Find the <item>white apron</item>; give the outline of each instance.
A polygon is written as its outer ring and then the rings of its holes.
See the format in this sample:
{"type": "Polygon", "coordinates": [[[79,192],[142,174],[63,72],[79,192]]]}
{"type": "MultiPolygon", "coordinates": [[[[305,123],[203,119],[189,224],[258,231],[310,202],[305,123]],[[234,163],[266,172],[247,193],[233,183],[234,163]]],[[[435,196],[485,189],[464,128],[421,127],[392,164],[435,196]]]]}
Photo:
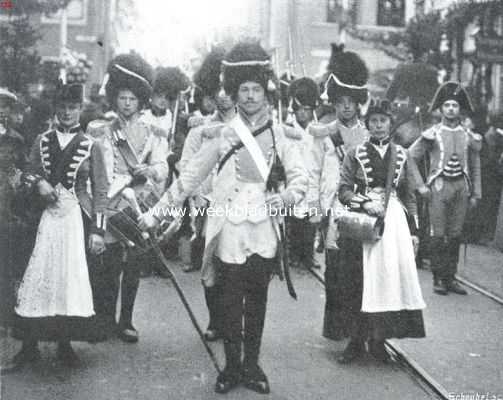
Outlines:
{"type": "Polygon", "coordinates": [[[362,312],[381,312],[407,310],[417,310],[426,308],[422,295],[417,272],[412,241],[409,230],[404,210],[395,193],[391,193],[385,218],[385,226],[382,239],[374,243],[363,243],[363,289],[362,312]]]}
{"type": "Polygon", "coordinates": [[[35,246],[18,291],[18,301],[15,313],[23,317],[41,317],[64,316],[91,317],[94,313],[92,296],[85,251],[85,245],[84,231],[81,210],[76,196],[59,184],[55,187],[59,196],[57,202],[44,210],[38,228],[35,246]]]}

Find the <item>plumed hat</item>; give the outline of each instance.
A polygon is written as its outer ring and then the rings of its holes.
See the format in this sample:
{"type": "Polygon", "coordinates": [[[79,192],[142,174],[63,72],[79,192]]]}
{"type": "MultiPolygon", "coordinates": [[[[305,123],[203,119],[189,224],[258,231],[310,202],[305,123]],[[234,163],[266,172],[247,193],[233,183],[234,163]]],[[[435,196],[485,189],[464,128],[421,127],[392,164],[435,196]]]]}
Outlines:
{"type": "Polygon", "coordinates": [[[339,45],[331,43],[332,51],[327,70],[323,98],[329,100],[330,103],[335,103],[337,99],[342,96],[349,96],[355,100],[358,104],[364,104],[367,100],[368,96],[367,83],[369,74],[366,64],[356,53],[349,51],[344,51],[344,45],[339,45]]]}
{"type": "Polygon", "coordinates": [[[16,103],[18,100],[17,96],[6,88],[0,87],[0,98],[7,99],[11,102],[16,103]]]}
{"type": "Polygon", "coordinates": [[[64,102],[79,103],[83,103],[84,97],[84,86],[81,84],[64,84],[60,82],[56,87],[54,95],[54,99],[53,103],[56,104],[64,102]]]}
{"type": "Polygon", "coordinates": [[[473,113],[474,109],[472,104],[468,93],[465,88],[463,88],[459,82],[450,81],[441,85],[437,90],[433,98],[429,111],[431,112],[442,106],[445,102],[449,100],[453,100],[457,101],[461,109],[473,113]]]}
{"type": "Polygon", "coordinates": [[[392,102],[397,98],[404,98],[408,97],[412,105],[421,107],[427,104],[432,98],[438,87],[438,72],[436,68],[429,64],[423,63],[410,63],[400,65],[395,72],[391,83],[386,93],[386,98],[392,102]]]}
{"type": "Polygon", "coordinates": [[[229,95],[234,96],[237,94],[239,87],[242,83],[250,81],[259,83],[265,90],[274,90],[276,88],[272,82],[274,75],[271,66],[270,57],[266,51],[262,48],[258,42],[240,42],[233,47],[226,55],[222,63],[223,81],[223,85],[225,90],[229,95]]]}
{"type": "Polygon", "coordinates": [[[108,80],[106,76],[105,89],[109,103],[114,105],[117,94],[121,90],[131,90],[144,106],[148,101],[152,91],[153,71],[151,66],[139,55],[134,53],[129,54],[122,54],[115,57],[109,64],[107,70],[108,80]]]}
{"type": "Polygon", "coordinates": [[[193,82],[203,95],[214,96],[219,91],[221,83],[220,82],[221,65],[225,55],[225,50],[220,47],[215,47],[206,57],[203,61],[200,68],[194,76],[193,82]]]}
{"type": "Polygon", "coordinates": [[[190,84],[190,80],[184,72],[178,67],[159,67],[155,70],[154,91],[156,93],[167,93],[168,98],[175,100],[180,92],[189,90],[190,84]]]}
{"type": "Polygon", "coordinates": [[[376,98],[372,98],[369,103],[367,110],[364,117],[365,124],[368,129],[368,122],[371,115],[376,114],[383,114],[393,118],[391,107],[391,103],[389,100],[385,99],[376,98]]]}
{"type": "Polygon", "coordinates": [[[290,85],[288,92],[288,96],[291,102],[292,106],[294,110],[298,109],[301,106],[308,106],[313,108],[317,107],[319,98],[319,90],[318,86],[315,81],[306,77],[294,80],[290,85]]]}

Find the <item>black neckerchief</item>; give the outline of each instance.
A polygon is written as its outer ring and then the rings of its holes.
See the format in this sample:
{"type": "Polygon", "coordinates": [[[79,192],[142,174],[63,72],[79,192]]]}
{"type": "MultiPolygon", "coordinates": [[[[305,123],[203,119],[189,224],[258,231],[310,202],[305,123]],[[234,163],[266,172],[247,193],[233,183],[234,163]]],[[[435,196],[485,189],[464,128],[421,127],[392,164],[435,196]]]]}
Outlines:
{"type": "Polygon", "coordinates": [[[81,124],[77,124],[68,129],[68,128],[61,126],[63,125],[57,124],[54,127],[57,132],[65,134],[74,134],[80,132],[82,129],[80,125],[81,124]]]}
{"type": "Polygon", "coordinates": [[[385,137],[387,138],[382,139],[378,139],[374,137],[371,136],[369,139],[369,142],[377,146],[384,146],[390,143],[390,136],[385,137]]]}

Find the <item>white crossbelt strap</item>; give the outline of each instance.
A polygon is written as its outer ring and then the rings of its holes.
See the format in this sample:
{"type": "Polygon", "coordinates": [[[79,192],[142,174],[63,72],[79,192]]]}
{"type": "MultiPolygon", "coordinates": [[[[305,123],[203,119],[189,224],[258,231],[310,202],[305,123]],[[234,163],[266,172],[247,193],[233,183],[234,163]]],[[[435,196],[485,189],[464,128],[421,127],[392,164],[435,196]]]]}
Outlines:
{"type": "Polygon", "coordinates": [[[232,121],[231,119],[230,125],[234,130],[246,148],[249,152],[255,163],[264,181],[267,182],[270,170],[268,164],[260,147],[250,131],[251,130],[247,127],[239,116],[236,116],[232,121]]]}

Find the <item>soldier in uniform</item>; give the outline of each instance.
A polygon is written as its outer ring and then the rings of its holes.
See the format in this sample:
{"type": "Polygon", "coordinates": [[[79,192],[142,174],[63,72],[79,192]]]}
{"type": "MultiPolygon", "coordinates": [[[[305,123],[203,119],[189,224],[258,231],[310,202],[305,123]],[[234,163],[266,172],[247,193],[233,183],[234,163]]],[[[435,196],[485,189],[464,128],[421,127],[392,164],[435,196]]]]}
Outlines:
{"type": "Polygon", "coordinates": [[[39,340],[58,342],[58,357],[65,365],[74,366],[78,359],[71,346],[70,340],[97,341],[99,336],[95,326],[93,300],[86,256],[86,244],[82,209],[92,218],[88,243],[91,253],[98,254],[104,251],[104,234],[107,185],[104,169],[103,153],[99,143],[95,143],[85,135],[79,123],[83,100],[83,85],[59,85],[55,97],[56,118],[54,128],[38,136],[32,148],[27,169],[22,178],[28,192],[32,192],[32,200],[43,202],[44,208],[38,228],[35,246],[17,293],[16,318],[16,334],[23,342],[22,348],[6,369],[15,370],[41,357],[37,345],[39,340]],[[87,181],[91,181],[92,199],[87,193],[87,181]]]}
{"type": "Polygon", "coordinates": [[[419,163],[425,154],[429,156],[428,173],[422,189],[423,192],[431,191],[431,197],[429,206],[431,243],[430,250],[435,293],[445,295],[451,292],[464,295],[468,293],[455,280],[464,221],[469,206],[474,208],[481,197],[481,178],[479,153],[482,145],[482,137],[466,129],[461,123],[460,116],[462,112],[474,112],[467,91],[457,82],[447,82],[437,89],[429,111],[440,109],[442,116],[442,121],[424,132],[410,148],[410,154],[419,163]]]}
{"type": "Polygon", "coordinates": [[[150,101],[150,107],[142,112],[141,120],[149,124],[156,126],[162,130],[169,142],[172,128],[173,116],[170,106],[172,101],[173,95],[172,95],[169,81],[170,77],[169,71],[167,68],[159,67],[155,69],[152,98],[150,101]]]}
{"type": "Polygon", "coordinates": [[[213,182],[213,199],[211,205],[216,211],[208,216],[202,274],[203,285],[211,287],[218,278],[222,287],[223,329],[226,366],[217,379],[215,389],[216,393],[225,393],[242,382],[247,388],[262,393],[270,393],[268,378],[259,366],[259,354],[264,325],[269,281],[278,263],[279,235],[277,220],[273,213],[284,207],[290,207],[302,200],[307,188],[307,173],[302,163],[297,144],[286,138],[284,128],[272,124],[267,92],[273,88],[272,81],[273,75],[268,54],[256,43],[238,43],[226,56],[223,62],[223,83],[225,91],[236,101],[238,111],[236,116],[222,127],[219,133],[205,129],[202,148],[184,168],[181,174],[151,212],[143,214],[140,225],[145,229],[157,225],[163,216],[155,211],[171,207],[181,207],[185,198],[193,193],[215,168],[217,172],[213,182]],[[282,164],[287,188],[277,191],[280,185],[278,178],[280,166],[279,159],[282,164]],[[244,359],[242,350],[244,344],[244,359]]]}
{"type": "Polygon", "coordinates": [[[291,82],[288,88],[288,108],[291,127],[286,129],[293,129],[301,138],[298,142],[303,161],[310,175],[308,191],[304,199],[294,209],[293,215],[287,217],[287,221],[290,249],[290,256],[293,264],[301,264],[308,268],[320,268],[314,257],[314,242],[316,225],[310,222],[310,217],[317,217],[309,214],[310,210],[316,210],[317,200],[316,185],[312,174],[313,166],[312,150],[314,137],[307,132],[308,127],[314,119],[315,110],[319,102],[319,91],[318,86],[314,80],[304,77],[291,82]]]}
{"type": "MultiPolygon", "coordinates": [[[[197,117],[200,125],[195,126],[190,130],[185,143],[181,159],[179,164],[182,172],[200,149],[207,131],[219,132],[224,124],[235,117],[235,105],[231,98],[221,88],[220,76],[221,64],[225,54],[223,49],[215,48],[207,56],[195,76],[194,83],[205,96],[212,98],[216,105],[218,111],[208,119],[201,119],[197,117]]],[[[211,183],[213,175],[211,174],[196,192],[190,197],[190,205],[192,212],[193,235],[191,239],[191,265],[184,269],[185,272],[201,269],[203,258],[205,239],[206,215],[203,214],[207,207],[211,198],[212,187],[211,183]],[[194,212],[198,208],[199,214],[194,212]]],[[[211,287],[204,287],[206,303],[209,311],[209,321],[205,336],[206,340],[213,341],[221,338],[221,316],[222,308],[220,303],[221,297],[221,285],[217,284],[211,287]]]]}
{"type": "Polygon", "coordinates": [[[342,46],[332,45],[332,54],[328,68],[329,72],[325,84],[325,95],[335,107],[337,114],[337,118],[327,124],[311,124],[308,129],[314,138],[313,151],[314,166],[313,171],[316,197],[318,198],[319,216],[324,216],[322,230],[325,234],[326,264],[325,276],[326,288],[326,299],[323,329],[323,336],[333,340],[338,340],[345,336],[339,328],[341,324],[338,320],[339,315],[336,288],[336,282],[341,280],[342,268],[336,264],[338,248],[337,243],[337,226],[333,217],[341,205],[337,197],[338,188],[342,163],[345,155],[350,149],[364,141],[368,136],[368,131],[359,118],[359,107],[367,101],[368,95],[366,84],[368,77],[368,71],[365,63],[356,53],[345,51],[342,46]]]}
{"type": "MultiPolygon", "coordinates": [[[[118,56],[109,63],[108,70],[108,80],[105,87],[108,99],[118,117],[111,121],[92,121],[88,127],[88,133],[103,145],[105,153],[105,171],[110,188],[108,198],[113,197],[125,187],[146,184],[151,184],[150,190],[155,192],[156,185],[161,185],[167,177],[168,171],[167,161],[168,143],[162,130],[140,120],[140,110],[147,105],[151,92],[152,70],[148,63],[136,55],[128,54],[118,56]]],[[[132,322],[134,305],[139,285],[140,269],[140,262],[112,231],[108,230],[105,237],[107,245],[103,257],[94,261],[92,275],[96,312],[104,321],[107,329],[118,329],[119,337],[126,342],[138,342],[139,334],[132,322]],[[118,328],[115,320],[117,299],[120,285],[121,290],[120,313],[118,328]]],[[[116,206],[121,207],[121,202],[116,206]]]]}
{"type": "Polygon", "coordinates": [[[0,288],[2,295],[2,301],[0,307],[0,326],[5,329],[11,324],[14,302],[13,284],[16,252],[14,247],[15,222],[13,216],[13,201],[15,194],[15,178],[24,167],[26,163],[24,138],[10,125],[9,119],[13,106],[17,101],[16,95],[5,88],[0,88],[0,222],[0,264],[0,288]]]}

